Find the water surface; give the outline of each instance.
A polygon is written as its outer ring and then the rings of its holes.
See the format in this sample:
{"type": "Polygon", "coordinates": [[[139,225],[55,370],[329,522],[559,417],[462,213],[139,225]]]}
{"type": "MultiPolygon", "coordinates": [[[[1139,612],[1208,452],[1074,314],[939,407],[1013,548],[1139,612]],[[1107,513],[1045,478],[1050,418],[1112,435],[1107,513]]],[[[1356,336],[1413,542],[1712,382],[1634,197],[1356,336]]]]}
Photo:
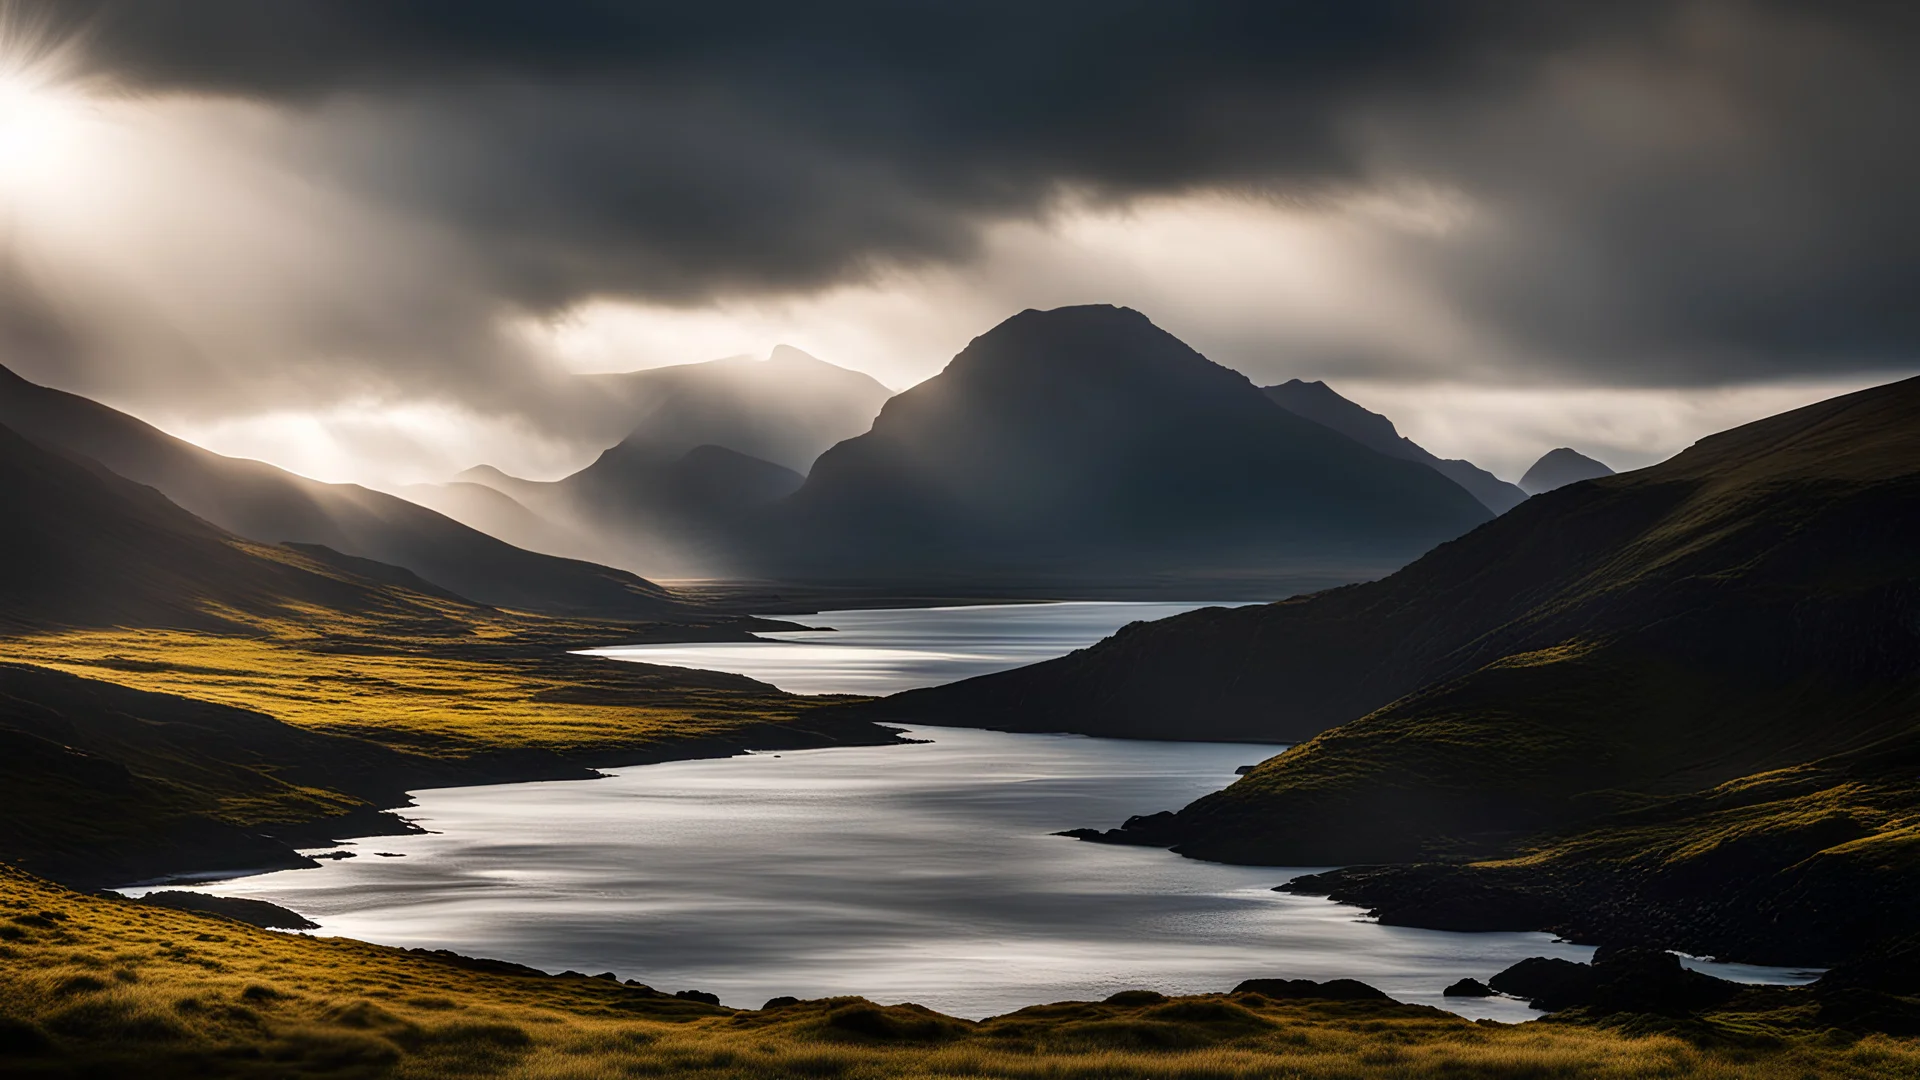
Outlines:
{"type": "MultiPolygon", "coordinates": [[[[1464,975],[1485,978],[1526,955],[1584,959],[1592,951],[1535,934],[1457,934],[1373,925],[1357,909],[1271,891],[1300,870],[1236,867],[1187,860],[1162,850],[1094,845],[1048,834],[1064,828],[1115,823],[1134,813],[1178,806],[1231,781],[1234,768],[1269,756],[1272,746],[1148,742],[923,728],[924,745],[829,749],[618,769],[611,779],[421,791],[410,815],[432,834],[366,839],[356,858],[208,886],[214,892],[273,900],[322,923],[322,932],[401,946],[444,948],[556,970],[609,971],[665,989],[709,989],[729,1005],[752,1007],[775,995],[856,994],[978,1018],[1045,1001],[1100,998],[1129,987],[1180,993],[1221,991],[1248,977],[1360,978],[1399,998],[1512,1021],[1536,1015],[1519,1002],[1442,1000],[1439,989],[1464,975]]],[[[1787,979],[1790,972],[1742,968],[1745,977],[1787,979]]]]}
{"type": "Polygon", "coordinates": [[[794,693],[890,694],[902,690],[935,685],[1046,660],[1094,643],[1133,621],[1159,619],[1209,605],[1203,603],[1059,602],[829,612],[794,618],[809,625],[833,629],[763,634],[767,641],[690,644],[642,644],[588,650],[593,655],[744,674],[794,693]]]}

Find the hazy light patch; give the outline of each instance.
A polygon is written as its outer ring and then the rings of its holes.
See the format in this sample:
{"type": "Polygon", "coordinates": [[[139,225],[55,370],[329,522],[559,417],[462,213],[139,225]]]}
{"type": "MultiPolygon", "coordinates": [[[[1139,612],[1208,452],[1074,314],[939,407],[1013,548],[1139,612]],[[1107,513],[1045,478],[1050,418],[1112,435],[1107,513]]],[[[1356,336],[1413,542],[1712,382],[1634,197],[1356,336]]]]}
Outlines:
{"type": "Polygon", "coordinates": [[[1706,435],[1889,380],[1884,377],[1852,376],[1833,379],[1732,387],[1674,389],[1582,387],[1497,388],[1457,384],[1407,385],[1381,381],[1333,380],[1331,384],[1345,396],[1394,420],[1400,432],[1442,457],[1464,457],[1508,480],[1517,480],[1540,455],[1555,447],[1569,446],[1624,472],[1667,459],[1706,435]]]}
{"type": "Polygon", "coordinates": [[[163,426],[180,437],[225,455],[263,460],[315,479],[389,488],[416,483],[440,483],[477,464],[490,464],[528,479],[558,479],[591,462],[592,451],[545,433],[519,417],[477,414],[453,405],[433,403],[367,403],[310,410],[286,410],[198,421],[189,418],[163,426]]]}

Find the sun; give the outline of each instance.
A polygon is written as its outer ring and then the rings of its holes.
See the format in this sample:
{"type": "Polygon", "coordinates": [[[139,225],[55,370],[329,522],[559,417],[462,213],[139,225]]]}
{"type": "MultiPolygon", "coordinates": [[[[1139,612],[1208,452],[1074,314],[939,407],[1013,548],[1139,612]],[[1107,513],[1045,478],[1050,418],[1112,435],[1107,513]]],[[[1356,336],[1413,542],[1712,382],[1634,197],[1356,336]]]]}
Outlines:
{"type": "Polygon", "coordinates": [[[83,111],[78,101],[56,87],[36,85],[37,81],[22,75],[0,74],[0,181],[18,181],[41,176],[58,165],[83,121],[83,111]]]}

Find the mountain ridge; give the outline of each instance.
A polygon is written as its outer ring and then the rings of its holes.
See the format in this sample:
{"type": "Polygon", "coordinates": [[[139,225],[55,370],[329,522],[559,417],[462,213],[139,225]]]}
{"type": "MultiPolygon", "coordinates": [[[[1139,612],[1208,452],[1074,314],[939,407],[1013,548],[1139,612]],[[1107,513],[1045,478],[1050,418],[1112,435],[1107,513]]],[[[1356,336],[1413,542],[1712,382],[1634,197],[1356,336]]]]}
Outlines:
{"type": "Polygon", "coordinates": [[[1487,511],[1455,484],[1421,466],[1389,458],[1277,406],[1241,374],[1209,361],[1131,309],[1091,305],[1017,314],[972,341],[941,373],[888,400],[868,432],[830,447],[775,519],[797,547],[771,559],[773,575],[829,579],[855,572],[903,577],[956,572],[1022,578],[1146,572],[1205,564],[1235,568],[1336,556],[1373,567],[1390,566],[1485,519],[1487,511]]]}
{"type": "Polygon", "coordinates": [[[405,567],[437,585],[478,602],[556,614],[648,619],[692,610],[661,587],[626,571],[525,551],[399,497],[354,485],[322,483],[261,462],[217,455],[90,399],[35,384],[0,366],[0,423],[44,444],[93,460],[115,473],[154,488],[185,509],[233,533],[270,545],[288,541],[317,544],[348,554],[405,567]]]}
{"type": "Polygon", "coordinates": [[[1459,484],[1495,514],[1503,513],[1526,499],[1528,492],[1463,459],[1441,459],[1402,434],[1388,417],[1370,411],[1337,393],[1323,381],[1294,380],[1261,389],[1275,402],[1297,414],[1336,430],[1385,455],[1421,462],[1459,484]]]}

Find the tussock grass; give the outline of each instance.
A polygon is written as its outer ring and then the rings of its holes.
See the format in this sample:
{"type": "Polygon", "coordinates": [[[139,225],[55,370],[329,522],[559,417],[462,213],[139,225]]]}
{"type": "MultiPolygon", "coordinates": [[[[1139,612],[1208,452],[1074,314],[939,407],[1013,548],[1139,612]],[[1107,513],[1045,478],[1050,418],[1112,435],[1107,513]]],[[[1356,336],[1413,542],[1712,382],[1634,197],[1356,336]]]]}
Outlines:
{"type": "Polygon", "coordinates": [[[0,944],[0,1074],[11,1076],[272,1077],[520,1077],[549,1080],[666,1076],[875,1080],[989,1077],[1023,1080],[1231,1080],[1239,1078],[1620,1078],[1663,1077],[1688,1080],[1920,1077],[1920,1042],[1808,1028],[1791,1007],[1708,1016],[1682,1030],[1631,1030],[1547,1021],[1514,1026],[1470,1022],[1431,1008],[1372,1002],[1276,1002],[1252,995],[1048,1004],[974,1024],[909,1005],[882,1006],[856,998],[826,999],[753,1012],[714,1007],[599,978],[555,978],[481,970],[445,959],[357,942],[271,933],[215,917],[78,894],[0,867],[0,924],[12,930],[0,944]]]}

